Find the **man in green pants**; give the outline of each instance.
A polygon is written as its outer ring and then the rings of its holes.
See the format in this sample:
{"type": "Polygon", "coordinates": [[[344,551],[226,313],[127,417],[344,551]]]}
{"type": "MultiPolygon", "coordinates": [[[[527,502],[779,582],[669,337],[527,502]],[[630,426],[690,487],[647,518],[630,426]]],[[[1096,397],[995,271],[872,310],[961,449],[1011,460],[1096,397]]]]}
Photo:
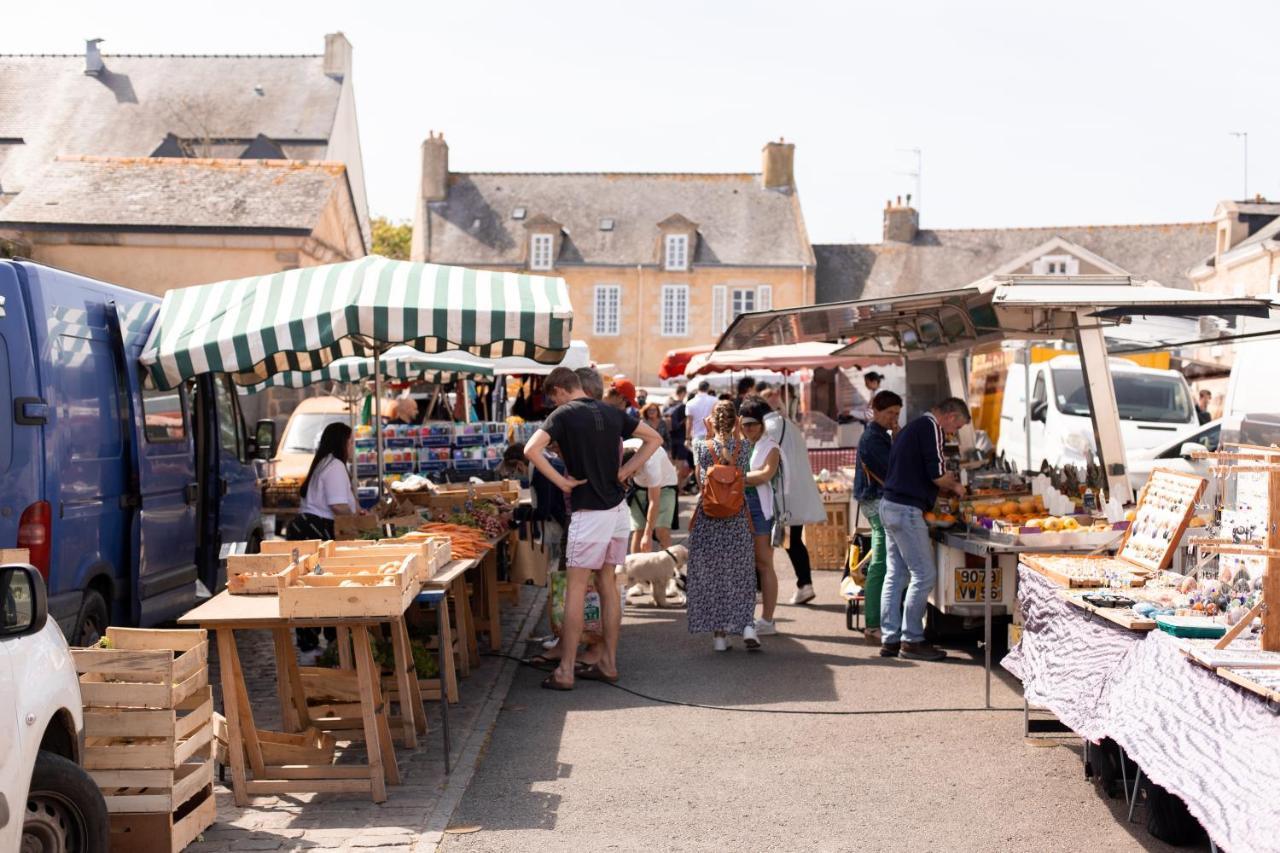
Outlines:
{"type": "Polygon", "coordinates": [[[888,469],[893,434],[898,428],[903,402],[898,394],[888,390],[877,392],[871,402],[871,417],[859,442],[857,452],[854,494],[863,516],[867,518],[872,530],[872,557],[866,574],[865,595],[865,638],[868,645],[881,645],[880,619],[881,595],[885,579],[887,546],[884,528],[879,515],[879,506],[888,469]]]}

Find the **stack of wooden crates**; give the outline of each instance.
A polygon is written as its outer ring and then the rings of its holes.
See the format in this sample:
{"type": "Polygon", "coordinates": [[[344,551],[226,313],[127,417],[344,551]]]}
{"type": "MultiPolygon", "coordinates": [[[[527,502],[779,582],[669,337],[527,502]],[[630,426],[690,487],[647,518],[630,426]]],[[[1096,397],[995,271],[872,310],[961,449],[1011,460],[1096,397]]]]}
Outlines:
{"type": "Polygon", "coordinates": [[[847,562],[851,532],[850,519],[850,500],[847,494],[823,494],[822,498],[826,516],[825,523],[804,525],[804,540],[810,554],[811,568],[821,570],[843,570],[847,562]]]}
{"type": "Polygon", "coordinates": [[[106,631],[107,646],[72,650],[80,680],[85,728],[84,766],[103,792],[110,818],[111,851],[181,851],[215,821],[216,808],[213,790],[215,763],[212,695],[208,677],[208,644],[206,631],[126,629],[110,627],[106,631]]]}

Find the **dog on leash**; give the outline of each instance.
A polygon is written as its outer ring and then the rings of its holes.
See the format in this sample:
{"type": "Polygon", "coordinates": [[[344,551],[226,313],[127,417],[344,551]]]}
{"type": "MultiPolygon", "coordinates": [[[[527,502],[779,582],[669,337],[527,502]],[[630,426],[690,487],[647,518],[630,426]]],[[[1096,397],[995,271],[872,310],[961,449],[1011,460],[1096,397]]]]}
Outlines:
{"type": "Polygon", "coordinates": [[[674,545],[670,548],[644,553],[635,553],[627,555],[624,569],[627,582],[630,586],[627,593],[628,599],[646,594],[646,585],[651,588],[654,602],[657,607],[679,606],[685,603],[684,595],[680,590],[678,581],[681,577],[681,570],[687,564],[688,552],[684,545],[674,545]]]}

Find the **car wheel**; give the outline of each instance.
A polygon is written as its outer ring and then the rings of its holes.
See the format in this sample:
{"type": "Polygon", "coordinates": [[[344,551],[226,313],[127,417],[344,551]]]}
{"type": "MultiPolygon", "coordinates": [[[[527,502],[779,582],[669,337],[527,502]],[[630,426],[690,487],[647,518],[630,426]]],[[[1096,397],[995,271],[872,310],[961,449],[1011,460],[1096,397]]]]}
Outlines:
{"type": "Polygon", "coordinates": [[[105,800],[91,777],[75,763],[57,754],[41,750],[37,756],[25,810],[21,850],[25,853],[93,853],[109,849],[109,823],[105,800]]]}
{"type": "Polygon", "coordinates": [[[86,591],[84,597],[74,637],[74,645],[81,647],[91,646],[99,641],[104,634],[109,622],[109,614],[106,601],[97,590],[90,589],[86,591]]]}

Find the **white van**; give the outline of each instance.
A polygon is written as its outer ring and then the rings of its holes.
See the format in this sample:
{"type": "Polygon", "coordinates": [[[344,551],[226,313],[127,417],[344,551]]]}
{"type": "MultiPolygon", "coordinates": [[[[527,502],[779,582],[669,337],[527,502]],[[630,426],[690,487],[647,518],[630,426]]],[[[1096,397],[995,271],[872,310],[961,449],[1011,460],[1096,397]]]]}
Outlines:
{"type": "Polygon", "coordinates": [[[1237,343],[1223,410],[1222,425],[1222,441],[1268,446],[1280,443],[1280,389],[1276,386],[1277,366],[1280,362],[1280,339],[1237,343]]]}
{"type": "MultiPolygon", "coordinates": [[[[1030,365],[1031,399],[1029,423],[1026,399],[1026,367],[1018,362],[1009,367],[1003,397],[997,451],[1021,470],[1038,469],[1044,460],[1055,466],[1070,464],[1083,468],[1095,454],[1092,420],[1078,356],[1065,355],[1030,365]],[[1031,465],[1027,460],[1027,433],[1030,437],[1031,465]]],[[[1199,424],[1189,385],[1179,372],[1140,367],[1127,360],[1112,358],[1110,364],[1125,447],[1130,451],[1154,447],[1199,424]]]]}

